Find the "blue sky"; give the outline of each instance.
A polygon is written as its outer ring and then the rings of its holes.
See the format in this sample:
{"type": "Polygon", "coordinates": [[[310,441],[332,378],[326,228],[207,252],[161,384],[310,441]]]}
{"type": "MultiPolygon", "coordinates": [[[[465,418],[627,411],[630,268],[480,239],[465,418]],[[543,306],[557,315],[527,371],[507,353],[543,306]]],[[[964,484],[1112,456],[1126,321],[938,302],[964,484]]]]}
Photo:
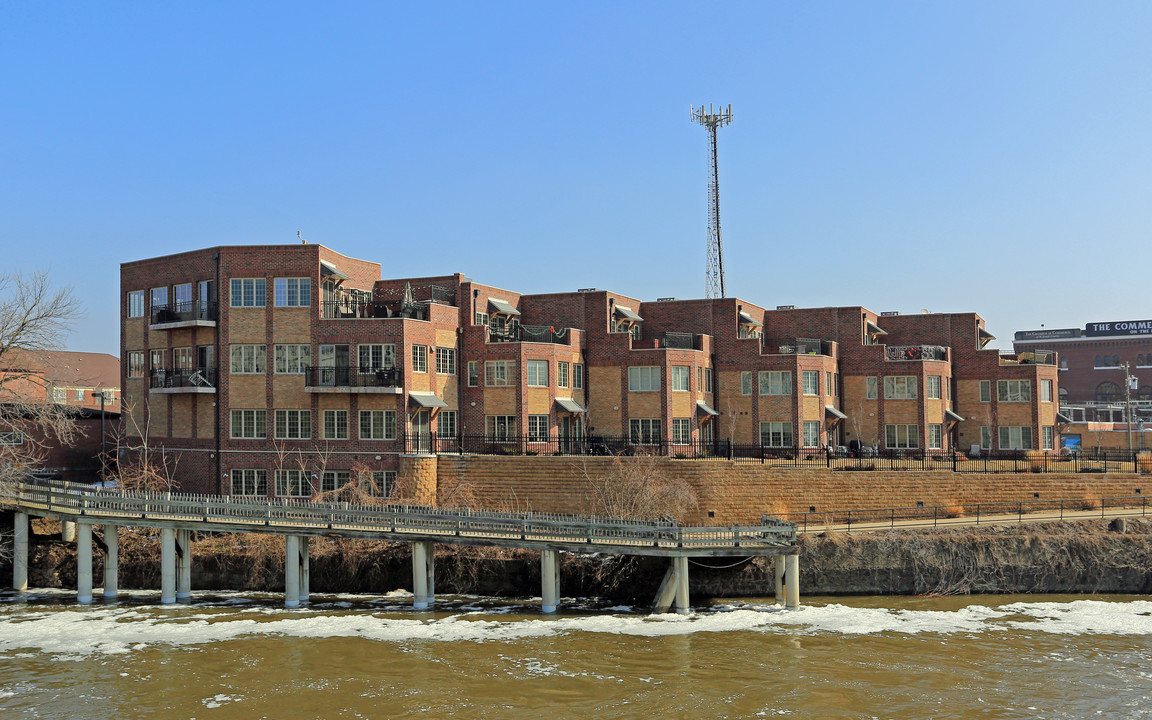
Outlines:
{"type": "Polygon", "coordinates": [[[652,3],[5,3],[0,8],[0,238],[5,271],[45,269],[83,298],[86,312],[68,343],[69,349],[118,354],[118,263],[217,244],[295,243],[296,235],[381,264],[385,278],[463,272],[481,282],[531,293],[599,286],[642,298],[704,295],[708,134],[689,120],[689,104],[731,103],[735,121],[720,132],[721,207],[728,293],[769,307],[861,304],[877,311],[977,311],[1006,348],[1015,330],[1152,317],[1149,289],[1152,170],[1152,3],[967,2],[652,3]]]}

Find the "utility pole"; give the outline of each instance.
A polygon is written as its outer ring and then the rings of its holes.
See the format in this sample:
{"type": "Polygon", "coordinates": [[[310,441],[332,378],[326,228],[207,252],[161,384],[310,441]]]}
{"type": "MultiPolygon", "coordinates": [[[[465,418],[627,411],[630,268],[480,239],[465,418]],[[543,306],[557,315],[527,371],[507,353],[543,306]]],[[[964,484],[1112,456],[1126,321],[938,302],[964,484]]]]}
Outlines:
{"type": "Polygon", "coordinates": [[[698,109],[690,105],[691,116],[694,121],[708,129],[710,138],[711,166],[709,185],[709,207],[707,261],[706,270],[706,298],[726,298],[723,263],[719,206],[717,143],[717,129],[731,123],[732,117],[731,105],[714,110],[710,104],[707,111],[703,105],[698,109]]]}
{"type": "Polygon", "coordinates": [[[1130,374],[1130,363],[1126,361],[1122,365],[1125,375],[1124,383],[1125,387],[1126,427],[1129,454],[1133,454],[1132,421],[1131,392],[1136,377],[1130,374]]]}

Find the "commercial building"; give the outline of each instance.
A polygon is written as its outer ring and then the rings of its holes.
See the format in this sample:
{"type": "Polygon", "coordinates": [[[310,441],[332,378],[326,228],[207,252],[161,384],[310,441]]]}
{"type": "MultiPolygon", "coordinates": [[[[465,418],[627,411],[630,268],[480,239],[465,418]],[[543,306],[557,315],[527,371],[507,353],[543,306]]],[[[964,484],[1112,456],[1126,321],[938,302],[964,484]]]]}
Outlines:
{"type": "Polygon", "coordinates": [[[461,274],[383,280],[379,264],[344,256],[321,245],[218,247],[122,264],[122,343],[125,428],[178,455],[179,484],[196,492],[297,496],[339,488],[351,477],[371,476],[383,493],[403,472],[405,455],[430,452],[569,454],[627,449],[693,457],[736,445],[768,448],[780,453],[863,452],[865,447],[918,453],[1057,447],[1057,374],[1055,353],[1000,354],[977,314],[880,315],[861,307],[771,310],[737,298],[651,301],[597,289],[530,295],[480,284],[461,274]]]}

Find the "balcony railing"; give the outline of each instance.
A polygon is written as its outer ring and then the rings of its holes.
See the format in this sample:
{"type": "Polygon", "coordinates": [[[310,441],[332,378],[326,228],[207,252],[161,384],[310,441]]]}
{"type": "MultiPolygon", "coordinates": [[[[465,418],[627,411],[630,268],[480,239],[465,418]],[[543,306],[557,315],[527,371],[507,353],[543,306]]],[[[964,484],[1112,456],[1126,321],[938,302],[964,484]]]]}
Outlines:
{"type": "Polygon", "coordinates": [[[696,335],[691,333],[671,332],[666,332],[660,340],[660,348],[677,349],[685,349],[690,350],[697,349],[696,344],[696,335]]]}
{"type": "Polygon", "coordinates": [[[928,345],[910,345],[908,346],[887,346],[885,356],[886,361],[908,361],[937,360],[942,361],[947,359],[947,347],[928,345]]]}
{"type": "Polygon", "coordinates": [[[149,385],[152,389],[190,388],[214,388],[217,384],[217,368],[177,368],[175,369],[155,369],[150,372],[149,385]]]}
{"type": "Polygon", "coordinates": [[[330,366],[326,367],[308,366],[306,370],[305,387],[372,387],[395,388],[402,386],[402,370],[396,367],[388,368],[368,369],[362,372],[360,368],[347,366],[330,366]]]}
{"type": "Polygon", "coordinates": [[[501,330],[489,329],[488,336],[489,342],[533,342],[559,344],[565,345],[570,344],[571,329],[545,326],[525,325],[515,324],[501,330]]]}
{"type": "Polygon", "coordinates": [[[799,338],[782,340],[776,339],[762,339],[762,353],[772,355],[819,355],[832,356],[831,342],[819,339],[799,338]]]}
{"type": "Polygon", "coordinates": [[[161,324],[197,321],[208,321],[215,322],[217,318],[217,302],[184,301],[153,307],[151,313],[151,324],[161,324]]]}
{"type": "Polygon", "coordinates": [[[1056,351],[1042,350],[1020,352],[1016,357],[1019,364],[1055,365],[1057,356],[1056,351]]]}

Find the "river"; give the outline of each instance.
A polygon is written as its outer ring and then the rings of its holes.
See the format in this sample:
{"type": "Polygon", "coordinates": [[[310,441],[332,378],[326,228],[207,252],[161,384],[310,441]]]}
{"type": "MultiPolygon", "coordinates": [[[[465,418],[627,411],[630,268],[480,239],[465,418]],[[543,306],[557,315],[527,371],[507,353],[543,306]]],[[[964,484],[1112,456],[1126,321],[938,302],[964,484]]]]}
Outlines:
{"type": "Polygon", "coordinates": [[[405,592],[381,596],[314,596],[310,606],[288,612],[272,594],[217,593],[198,595],[191,604],[159,608],[156,593],[133,591],[116,604],[78,607],[69,593],[50,591],[24,595],[0,594],[0,718],[254,719],[259,718],[790,718],[1152,718],[1152,602],[1145,596],[973,596],[954,598],[804,598],[804,607],[786,612],[768,600],[715,601],[687,616],[663,615],[569,599],[563,613],[546,618],[530,603],[471,597],[439,598],[435,612],[415,612],[405,592]]]}

